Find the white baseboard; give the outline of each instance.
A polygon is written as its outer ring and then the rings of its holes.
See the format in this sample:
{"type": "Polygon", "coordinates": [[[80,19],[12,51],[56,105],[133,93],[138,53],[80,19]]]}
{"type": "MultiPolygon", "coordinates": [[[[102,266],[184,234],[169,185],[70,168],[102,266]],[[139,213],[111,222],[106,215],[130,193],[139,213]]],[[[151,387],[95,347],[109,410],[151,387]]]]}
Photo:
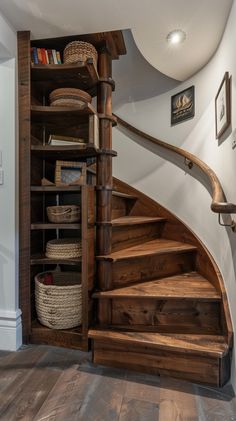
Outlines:
{"type": "Polygon", "coordinates": [[[12,311],[0,310],[0,350],[4,350],[15,351],[21,347],[22,343],[22,331],[21,314],[21,310],[19,309],[16,311],[12,311]]]}

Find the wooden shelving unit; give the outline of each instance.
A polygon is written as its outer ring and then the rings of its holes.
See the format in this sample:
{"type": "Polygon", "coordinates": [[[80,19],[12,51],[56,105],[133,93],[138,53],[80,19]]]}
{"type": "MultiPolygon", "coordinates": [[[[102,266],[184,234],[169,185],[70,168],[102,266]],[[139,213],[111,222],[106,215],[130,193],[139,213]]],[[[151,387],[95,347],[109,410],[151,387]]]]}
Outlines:
{"type": "Polygon", "coordinates": [[[95,238],[97,242],[98,253],[104,252],[110,247],[107,235],[110,227],[109,221],[111,217],[112,157],[116,155],[111,146],[111,137],[112,125],[117,123],[112,115],[111,98],[114,82],[111,75],[111,61],[126,53],[122,32],[118,31],[80,36],[74,36],[30,41],[30,31],[18,32],[19,84],[19,121],[20,145],[19,149],[20,183],[20,306],[22,311],[23,333],[23,342],[41,343],[88,350],[88,327],[94,323],[93,306],[91,296],[94,288],[95,256],[95,238]],[[37,273],[54,269],[59,265],[64,270],[80,271],[82,280],[82,325],[74,329],[58,330],[50,329],[38,323],[34,300],[34,278],[37,273]],[[68,43],[78,39],[93,43],[98,52],[98,67],[92,59],[74,64],[48,65],[31,65],[30,47],[57,49],[63,58],[63,50],[68,43]],[[58,186],[54,184],[54,177],[56,160],[70,161],[97,162],[96,170],[87,168],[86,185],[58,186]],[[83,108],[69,107],[49,107],[49,93],[56,88],[76,88],[84,90],[94,97],[97,96],[97,106],[86,103],[83,108]],[[77,259],[50,259],[45,256],[46,242],[57,237],[80,237],[82,241],[82,257],[77,259]],[[60,204],[81,204],[81,223],[65,224],[53,224],[48,221],[46,215],[46,207],[60,204]],[[72,146],[53,146],[48,144],[49,134],[78,137],[84,139],[84,144],[72,146]],[[97,216],[99,223],[95,237],[95,203],[97,216]],[[46,179],[51,183],[42,185],[42,179],[46,179]],[[95,202],[95,185],[97,185],[95,202]]]}

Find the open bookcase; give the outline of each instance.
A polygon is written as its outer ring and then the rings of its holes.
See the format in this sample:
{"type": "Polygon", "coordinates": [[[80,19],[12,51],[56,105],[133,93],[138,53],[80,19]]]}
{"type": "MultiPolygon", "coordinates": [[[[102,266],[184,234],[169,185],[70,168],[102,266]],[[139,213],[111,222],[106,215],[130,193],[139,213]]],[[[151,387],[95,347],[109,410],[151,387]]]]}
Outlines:
{"type": "Polygon", "coordinates": [[[105,210],[111,207],[112,176],[111,171],[111,160],[115,153],[111,147],[111,129],[115,122],[111,108],[111,96],[114,85],[111,75],[111,60],[126,52],[121,31],[83,36],[68,37],[30,41],[30,31],[18,32],[19,84],[19,105],[20,211],[20,306],[22,311],[23,333],[24,342],[40,343],[88,350],[88,328],[94,321],[91,293],[95,286],[95,242],[97,236],[98,252],[102,252],[107,230],[111,229],[109,225],[109,212],[104,212],[104,198],[106,198],[105,210]],[[82,323],[79,327],[63,330],[52,329],[44,326],[38,322],[35,306],[34,279],[36,274],[46,271],[54,270],[59,267],[63,271],[77,271],[81,273],[82,285],[82,323]],[[74,64],[32,64],[30,51],[32,47],[54,48],[59,51],[62,57],[65,46],[70,42],[78,39],[90,42],[98,49],[98,70],[92,59],[74,64]],[[90,94],[94,99],[92,103],[85,103],[82,109],[75,107],[52,107],[49,103],[49,95],[52,90],[63,87],[82,89],[90,94]],[[86,180],[80,185],[55,185],[54,178],[56,161],[65,161],[86,162],[86,180]],[[49,240],[57,238],[81,238],[82,256],[76,259],[52,259],[45,256],[46,245],[49,240]],[[47,206],[76,204],[81,206],[81,222],[66,224],[50,223],[47,218],[46,211],[47,206]],[[84,140],[83,144],[62,146],[50,145],[48,141],[51,135],[78,137],[84,140]],[[96,163],[97,173],[88,166],[91,162],[96,163]],[[96,213],[99,224],[96,235],[96,213]]]}

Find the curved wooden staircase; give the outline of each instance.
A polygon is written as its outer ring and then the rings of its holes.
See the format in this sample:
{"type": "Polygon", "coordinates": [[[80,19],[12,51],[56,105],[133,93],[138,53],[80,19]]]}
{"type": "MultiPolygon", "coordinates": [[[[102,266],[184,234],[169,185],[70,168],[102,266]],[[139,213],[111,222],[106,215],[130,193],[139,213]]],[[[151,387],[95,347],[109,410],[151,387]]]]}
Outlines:
{"type": "Polygon", "coordinates": [[[112,250],[110,254],[97,256],[97,270],[99,282],[93,296],[96,303],[96,325],[88,333],[93,342],[93,359],[95,363],[137,370],[155,374],[166,374],[188,380],[221,386],[230,378],[230,355],[232,347],[232,327],[224,285],[219,270],[209,253],[197,237],[179,220],[175,216],[151,199],[121,181],[114,179],[114,191],[112,197],[112,250]]]}

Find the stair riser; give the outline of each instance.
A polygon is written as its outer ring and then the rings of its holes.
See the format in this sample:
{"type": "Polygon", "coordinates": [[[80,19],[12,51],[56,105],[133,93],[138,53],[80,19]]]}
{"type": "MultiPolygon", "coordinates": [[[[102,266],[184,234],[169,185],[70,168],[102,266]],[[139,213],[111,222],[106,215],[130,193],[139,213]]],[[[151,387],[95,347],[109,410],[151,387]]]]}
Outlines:
{"type": "Polygon", "coordinates": [[[170,333],[182,333],[221,334],[220,319],[220,304],[217,302],[204,302],[193,300],[175,300],[171,299],[161,300],[141,298],[125,298],[119,299],[100,299],[98,303],[98,320],[101,327],[123,328],[127,330],[131,327],[138,330],[142,329],[150,331],[170,333]]]}
{"type": "Polygon", "coordinates": [[[114,219],[119,218],[124,216],[129,215],[129,214],[135,203],[135,200],[133,199],[129,199],[116,196],[112,196],[112,219],[114,219]]]}
{"type": "Polygon", "coordinates": [[[125,343],[121,344],[111,341],[105,344],[104,341],[94,340],[94,353],[93,355],[95,363],[115,367],[155,374],[161,374],[196,382],[206,383],[215,386],[222,386],[222,379],[228,378],[229,372],[228,356],[226,356],[224,361],[217,358],[205,357],[189,353],[182,353],[169,351],[143,346],[132,345],[125,343]],[[220,372],[223,368],[224,372],[220,372]]]}
{"type": "Polygon", "coordinates": [[[118,251],[128,247],[134,246],[153,239],[160,237],[164,224],[162,221],[157,223],[153,223],[140,225],[129,226],[115,227],[112,228],[112,252],[118,251]]]}

